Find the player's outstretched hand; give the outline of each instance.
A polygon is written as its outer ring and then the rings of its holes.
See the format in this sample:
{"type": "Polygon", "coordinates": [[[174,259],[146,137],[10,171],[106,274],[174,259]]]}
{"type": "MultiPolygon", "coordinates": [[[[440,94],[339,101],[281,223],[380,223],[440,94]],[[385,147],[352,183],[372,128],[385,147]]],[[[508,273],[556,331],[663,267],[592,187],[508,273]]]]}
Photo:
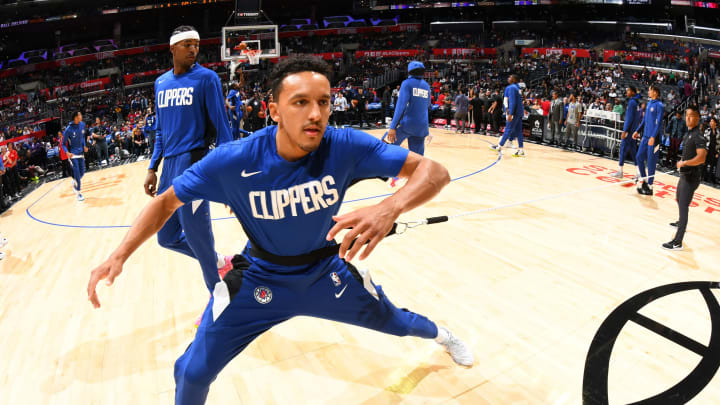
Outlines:
{"type": "Polygon", "coordinates": [[[156,174],[154,170],[149,170],[145,180],[144,186],[145,192],[148,196],[153,197],[157,194],[157,178],[156,174]]]}
{"type": "Polygon", "coordinates": [[[389,129],[387,133],[387,139],[388,143],[392,144],[395,143],[396,139],[396,130],[394,129],[389,129]]]}
{"type": "Polygon", "coordinates": [[[103,279],[107,279],[106,283],[109,287],[113,283],[115,278],[122,272],[122,261],[111,257],[91,272],[91,276],[87,288],[88,298],[95,308],[100,308],[100,303],[96,291],[97,284],[103,279]]]}
{"type": "Polygon", "coordinates": [[[369,207],[362,208],[340,216],[334,216],[333,219],[336,223],[327,234],[327,240],[332,240],[338,232],[344,229],[352,228],[344,237],[341,243],[339,251],[339,256],[350,262],[361,249],[366,242],[370,241],[359,257],[360,260],[367,258],[381,240],[385,237],[392,227],[399,214],[392,206],[383,202],[369,207]],[[357,238],[351,249],[350,245],[355,238],[357,238]]]}

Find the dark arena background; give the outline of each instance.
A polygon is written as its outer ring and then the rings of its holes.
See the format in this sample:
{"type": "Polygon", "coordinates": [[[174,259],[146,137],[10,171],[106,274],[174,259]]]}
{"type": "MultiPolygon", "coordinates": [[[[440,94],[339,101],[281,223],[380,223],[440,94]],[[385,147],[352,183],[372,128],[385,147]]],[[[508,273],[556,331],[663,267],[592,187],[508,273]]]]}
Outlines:
{"type": "MultiPolygon", "coordinates": [[[[0,0],[0,152],[3,164],[0,191],[0,404],[188,404],[175,384],[210,384],[207,404],[664,404],[720,404],[720,167],[720,3],[684,0],[575,0],[416,1],[364,0],[217,0],[159,1],[0,0]],[[363,136],[358,130],[388,142],[409,106],[401,98],[404,80],[428,83],[409,93],[427,100],[427,132],[418,134],[426,158],[446,167],[451,181],[435,198],[397,218],[397,234],[386,237],[365,261],[353,257],[349,280],[334,272],[322,280],[328,287],[328,311],[363,287],[383,303],[416,311],[452,332],[453,338],[400,337],[304,313],[263,329],[216,377],[181,369],[175,359],[194,348],[207,320],[223,291],[213,290],[211,305],[197,259],[163,248],[153,236],[129,258],[111,288],[102,281],[96,288],[103,306],[96,310],[87,300],[90,273],[112,254],[145,206],[156,200],[146,194],[147,179],[168,169],[169,156],[153,170],[152,155],[163,156],[171,136],[189,137],[195,134],[163,132],[157,109],[192,102],[190,94],[165,89],[165,80],[177,80],[169,40],[178,26],[192,26],[200,36],[193,69],[207,68],[208,84],[219,78],[217,91],[203,93],[203,103],[217,105],[213,129],[229,128],[234,148],[247,148],[274,128],[270,74],[275,65],[295,55],[316,55],[331,68],[328,132],[363,136]],[[420,61],[425,68],[409,80],[408,65],[420,61]],[[460,349],[475,359],[470,367],[456,358],[460,349]],[[683,218],[688,222],[684,239],[675,232],[683,218]]],[[[208,203],[216,251],[224,285],[238,277],[248,284],[255,267],[239,269],[238,254],[251,255],[244,227],[223,203],[208,203]]],[[[360,181],[341,195],[340,214],[373,208],[415,181],[391,178],[360,181]]],[[[254,218],[277,220],[285,203],[302,207],[310,200],[299,185],[288,194],[249,194],[254,218]]],[[[263,310],[284,301],[295,286],[288,282],[287,290],[265,283],[244,295],[230,288],[231,307],[241,298],[263,310]]],[[[227,175],[239,182],[264,180],[274,186],[288,179],[261,175],[263,167],[250,165],[227,175]]],[[[286,228],[295,240],[306,240],[312,229],[286,228]]],[[[193,215],[202,200],[191,202],[193,215]]]]}

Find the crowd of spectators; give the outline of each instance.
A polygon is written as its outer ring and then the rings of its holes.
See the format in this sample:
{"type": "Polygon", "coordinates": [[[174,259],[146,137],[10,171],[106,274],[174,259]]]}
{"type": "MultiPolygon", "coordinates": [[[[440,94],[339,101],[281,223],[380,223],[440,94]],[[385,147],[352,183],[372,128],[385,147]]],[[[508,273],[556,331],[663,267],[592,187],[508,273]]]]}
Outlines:
{"type": "MultiPolygon", "coordinates": [[[[470,107],[466,119],[477,132],[499,134],[503,128],[502,93],[507,75],[514,72],[524,78],[522,85],[527,114],[544,115],[546,127],[551,128],[549,108],[556,93],[562,108],[562,121],[557,134],[550,141],[565,147],[597,153],[609,153],[605,144],[587,141],[567,133],[569,110],[579,124],[583,112],[590,108],[619,112],[624,111],[626,87],[635,85],[644,97],[649,84],[661,84],[666,111],[672,112],[682,102],[690,98],[699,103],[708,138],[713,147],[719,143],[711,140],[716,121],[720,116],[720,99],[715,62],[694,57],[697,49],[677,41],[672,46],[632,38],[625,43],[629,50],[654,51],[683,58],[688,55],[688,75],[649,67],[639,70],[622,69],[619,65],[602,66],[588,59],[573,56],[519,55],[519,49],[499,53],[497,58],[436,60],[432,54],[432,47],[489,47],[502,42],[502,35],[493,35],[489,38],[473,34],[407,32],[407,33],[291,38],[282,44],[288,52],[323,52],[354,41],[353,48],[371,50],[394,49],[419,49],[419,59],[427,65],[426,77],[432,88],[432,119],[441,118],[449,125],[457,112],[455,106],[457,98],[468,97],[470,107]]],[[[98,152],[94,138],[88,140],[91,147],[86,160],[91,168],[117,164],[149,153],[153,145],[143,130],[144,119],[153,106],[153,88],[150,84],[158,75],[142,76],[129,87],[122,78],[126,74],[166,69],[171,65],[170,55],[164,51],[139,55],[106,59],[54,70],[33,72],[7,78],[2,94],[7,94],[7,88],[31,81],[37,81],[48,87],[97,78],[100,69],[117,68],[119,72],[107,87],[99,91],[86,88],[51,94],[36,90],[19,99],[0,107],[0,141],[32,133],[44,129],[34,121],[57,114],[65,123],[70,112],[81,111],[88,121],[88,128],[102,127],[106,140],[108,156],[98,152]],[[100,125],[92,125],[96,118],[100,118],[100,125]]],[[[406,76],[406,67],[410,58],[354,58],[354,52],[345,52],[342,58],[329,60],[337,74],[333,81],[334,125],[383,126],[396,103],[399,80],[406,76]],[[375,77],[390,77],[388,73],[396,73],[392,80],[379,86],[371,85],[375,77]]],[[[4,200],[15,198],[47,172],[63,174],[57,134],[48,134],[42,139],[29,138],[1,152],[8,168],[2,179],[4,200]]],[[[259,67],[248,66],[240,96],[247,105],[258,106],[244,118],[245,129],[256,130],[271,123],[265,112],[271,99],[265,75],[270,66],[267,60],[259,67]]],[[[588,47],[608,38],[599,38],[594,41],[550,36],[540,37],[522,33],[534,39],[542,39],[544,46],[588,47]]],[[[682,132],[680,124],[670,116],[667,121],[664,163],[671,165],[675,158],[670,147],[682,132]]],[[[200,63],[220,60],[217,47],[201,48],[200,63]]],[[[715,154],[708,163],[708,181],[715,181],[715,154]]]]}

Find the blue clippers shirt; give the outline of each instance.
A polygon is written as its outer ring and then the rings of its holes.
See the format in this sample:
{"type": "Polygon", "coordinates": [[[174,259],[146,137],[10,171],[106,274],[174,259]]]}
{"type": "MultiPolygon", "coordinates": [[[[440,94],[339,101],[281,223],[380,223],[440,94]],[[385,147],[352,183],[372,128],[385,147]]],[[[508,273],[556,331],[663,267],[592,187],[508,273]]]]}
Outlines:
{"type": "Polygon", "coordinates": [[[157,131],[161,132],[162,138],[151,159],[151,168],[155,166],[160,157],[166,158],[209,146],[213,142],[220,144],[231,141],[232,137],[227,119],[220,80],[216,73],[196,63],[185,74],[175,75],[172,69],[157,78],[155,85],[157,131]]]}
{"type": "Polygon", "coordinates": [[[232,118],[233,115],[237,116],[237,120],[242,119],[242,109],[238,107],[242,105],[240,98],[240,94],[237,90],[231,89],[228,94],[227,99],[230,103],[230,105],[236,107],[235,111],[230,110],[228,111],[232,118]]]}
{"type": "Polygon", "coordinates": [[[518,84],[511,84],[506,87],[504,93],[503,107],[506,115],[513,115],[513,122],[515,117],[519,117],[521,121],[524,115],[524,111],[522,102],[522,98],[518,84]]]}
{"type": "Polygon", "coordinates": [[[78,125],[73,122],[68,125],[63,133],[63,138],[61,144],[63,149],[67,154],[68,149],[65,145],[69,143],[70,148],[69,152],[75,155],[79,155],[78,158],[82,158],[86,144],[86,129],[85,123],[81,121],[78,125]]]}
{"type": "Polygon", "coordinates": [[[657,137],[662,134],[662,121],[664,110],[664,105],[659,99],[655,100],[652,99],[647,102],[645,115],[637,128],[634,132],[639,132],[644,126],[644,131],[642,135],[642,140],[647,140],[652,137],[657,137]]]}
{"type": "Polygon", "coordinates": [[[417,77],[411,76],[402,82],[390,128],[398,130],[419,137],[427,136],[429,134],[428,117],[428,111],[430,107],[430,87],[424,79],[417,77]]]}
{"type": "Polygon", "coordinates": [[[318,149],[296,162],[288,162],[278,155],[276,145],[277,126],[270,126],[256,132],[250,137],[222,145],[174,179],[173,184],[176,195],[183,202],[202,199],[229,205],[252,240],[265,250],[276,255],[287,256],[300,255],[333,244],[326,240],[327,233],[335,223],[332,218],[338,212],[345,193],[352,180],[382,176],[391,177],[399,173],[409,153],[407,149],[387,144],[366,133],[348,128],[338,129],[328,126],[318,149]]]}
{"type": "Polygon", "coordinates": [[[624,132],[629,132],[632,136],[632,129],[637,128],[639,125],[641,118],[640,95],[636,94],[636,95],[629,99],[627,107],[623,129],[624,132]]]}

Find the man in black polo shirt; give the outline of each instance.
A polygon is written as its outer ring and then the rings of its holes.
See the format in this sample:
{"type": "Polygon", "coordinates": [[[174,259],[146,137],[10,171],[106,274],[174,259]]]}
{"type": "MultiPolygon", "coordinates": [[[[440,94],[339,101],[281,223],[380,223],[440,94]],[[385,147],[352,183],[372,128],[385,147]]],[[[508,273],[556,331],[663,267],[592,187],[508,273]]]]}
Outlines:
{"type": "Polygon", "coordinates": [[[699,129],[699,123],[700,117],[697,105],[691,105],[686,109],[685,119],[688,131],[682,142],[682,159],[677,163],[677,167],[680,172],[680,177],[677,187],[677,200],[679,211],[679,221],[669,224],[678,229],[673,240],[662,245],[663,248],[670,250],[682,250],[682,242],[687,226],[689,206],[692,200],[694,192],[698,187],[702,178],[703,166],[707,155],[706,141],[699,129]]]}

